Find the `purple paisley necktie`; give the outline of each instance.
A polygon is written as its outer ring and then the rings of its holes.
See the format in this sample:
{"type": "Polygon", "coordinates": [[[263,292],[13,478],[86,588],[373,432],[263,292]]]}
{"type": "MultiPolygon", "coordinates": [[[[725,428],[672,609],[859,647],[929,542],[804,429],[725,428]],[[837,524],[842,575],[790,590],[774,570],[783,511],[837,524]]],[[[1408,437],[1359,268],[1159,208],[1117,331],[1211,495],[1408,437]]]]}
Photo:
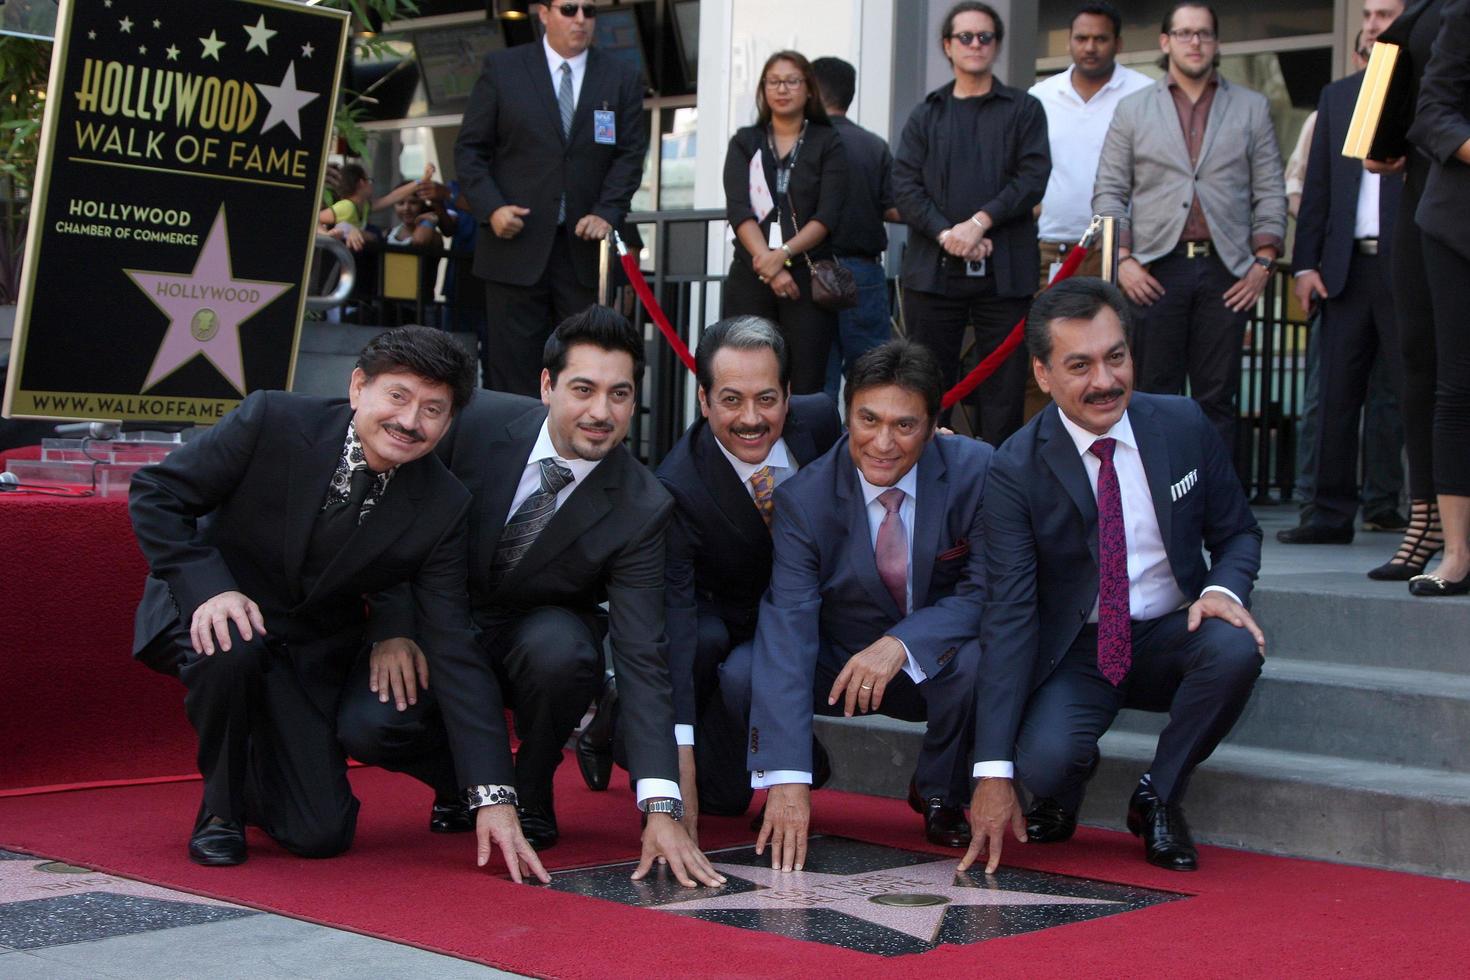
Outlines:
{"type": "Polygon", "coordinates": [[[1131,634],[1127,545],[1119,482],[1113,461],[1116,439],[1104,438],[1094,442],[1089,450],[1101,461],[1097,484],[1099,562],[1098,666],[1100,671],[1115,687],[1122,683],[1131,666],[1131,634]]]}

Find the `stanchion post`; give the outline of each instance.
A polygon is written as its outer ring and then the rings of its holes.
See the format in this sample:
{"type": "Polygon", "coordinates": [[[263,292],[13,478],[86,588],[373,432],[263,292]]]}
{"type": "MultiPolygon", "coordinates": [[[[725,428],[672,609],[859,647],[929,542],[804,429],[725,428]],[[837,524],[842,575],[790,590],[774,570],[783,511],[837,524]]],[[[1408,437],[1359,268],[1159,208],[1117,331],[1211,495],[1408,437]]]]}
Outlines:
{"type": "Polygon", "coordinates": [[[612,295],[611,270],[613,247],[611,234],[599,242],[599,265],[597,299],[598,304],[604,306],[611,306],[613,300],[612,295]]]}
{"type": "Polygon", "coordinates": [[[1119,247],[1117,221],[1115,217],[1100,217],[1094,219],[1100,222],[1100,234],[1094,246],[1101,250],[1101,278],[1108,282],[1116,285],[1118,281],[1118,253],[1119,247]]]}

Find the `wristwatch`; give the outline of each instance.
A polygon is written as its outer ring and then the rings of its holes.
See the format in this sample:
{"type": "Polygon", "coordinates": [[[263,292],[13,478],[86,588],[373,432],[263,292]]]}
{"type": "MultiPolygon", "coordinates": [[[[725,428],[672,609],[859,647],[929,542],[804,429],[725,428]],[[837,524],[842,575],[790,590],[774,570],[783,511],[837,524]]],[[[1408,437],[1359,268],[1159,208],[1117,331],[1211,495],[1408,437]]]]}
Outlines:
{"type": "Polygon", "coordinates": [[[1273,270],[1274,266],[1274,260],[1261,255],[1255,255],[1252,260],[1254,264],[1269,272],[1273,270]]]}
{"type": "Polygon", "coordinates": [[[646,801],[643,807],[645,814],[662,813],[671,816],[674,821],[681,821],[684,815],[684,806],[681,800],[669,798],[654,798],[646,801]]]}

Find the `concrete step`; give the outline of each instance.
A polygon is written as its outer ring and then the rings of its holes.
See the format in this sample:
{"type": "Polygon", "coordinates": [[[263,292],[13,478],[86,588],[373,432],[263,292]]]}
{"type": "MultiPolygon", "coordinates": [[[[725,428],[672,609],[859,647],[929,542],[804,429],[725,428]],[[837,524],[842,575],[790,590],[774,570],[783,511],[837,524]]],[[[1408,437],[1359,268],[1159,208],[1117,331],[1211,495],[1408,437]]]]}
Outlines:
{"type": "MultiPolygon", "coordinates": [[[[1199,842],[1470,880],[1470,775],[1428,768],[1390,765],[1334,756],[1224,744],[1193,778],[1185,811],[1199,842]]],[[[904,796],[920,746],[924,726],[877,717],[856,719],[817,719],[817,730],[833,759],[833,788],[898,798],[904,796]]],[[[1103,762],[1090,787],[1081,818],[1089,825],[1122,830],[1128,797],[1152,758],[1155,739],[1144,732],[1112,731],[1102,739],[1103,762]]]]}
{"type": "MultiPolygon", "coordinates": [[[[1310,575],[1274,575],[1253,591],[1252,610],[1267,637],[1269,656],[1376,667],[1423,670],[1470,675],[1470,656],[1466,656],[1466,637],[1470,635],[1470,599],[1427,600],[1410,597],[1405,583],[1375,583],[1356,573],[1318,573],[1310,575]]],[[[1387,543],[1384,560],[1392,553],[1392,543],[1387,543]]]]}
{"type": "MultiPolygon", "coordinates": [[[[1466,750],[1470,729],[1470,675],[1323,663],[1269,656],[1247,707],[1227,739],[1227,744],[1300,752],[1470,773],[1470,754],[1466,750]]],[[[1124,710],[1113,728],[1157,737],[1168,721],[1166,714],[1124,710]]]]}

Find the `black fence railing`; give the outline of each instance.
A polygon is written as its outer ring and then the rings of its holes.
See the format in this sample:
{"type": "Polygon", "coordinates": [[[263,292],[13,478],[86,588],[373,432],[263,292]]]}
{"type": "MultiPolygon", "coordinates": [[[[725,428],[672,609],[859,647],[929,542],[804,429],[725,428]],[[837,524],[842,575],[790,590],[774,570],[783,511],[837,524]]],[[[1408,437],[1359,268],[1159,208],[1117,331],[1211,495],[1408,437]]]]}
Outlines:
{"type": "MultiPolygon", "coordinates": [[[[1284,270],[1274,273],[1246,328],[1238,400],[1240,419],[1235,457],[1237,469],[1254,503],[1289,502],[1296,487],[1297,424],[1304,406],[1307,371],[1307,343],[1312,324],[1293,316],[1290,274],[1284,270]]],[[[486,322],[484,287],[472,274],[472,252],[372,244],[358,255],[358,288],[341,313],[343,321],[364,324],[426,323],[470,332],[486,322]],[[434,284],[441,259],[446,262],[444,303],[435,301],[434,284]]],[[[726,273],[709,271],[711,246],[723,252],[725,213],[722,209],[633,212],[624,224],[624,240],[675,330],[692,349],[703,327],[719,318],[719,291],[726,273]]],[[[613,255],[606,299],[642,329],[647,345],[647,366],[638,413],[630,432],[630,444],[641,459],[657,466],[697,414],[693,380],[634,295],[613,255]]]]}

